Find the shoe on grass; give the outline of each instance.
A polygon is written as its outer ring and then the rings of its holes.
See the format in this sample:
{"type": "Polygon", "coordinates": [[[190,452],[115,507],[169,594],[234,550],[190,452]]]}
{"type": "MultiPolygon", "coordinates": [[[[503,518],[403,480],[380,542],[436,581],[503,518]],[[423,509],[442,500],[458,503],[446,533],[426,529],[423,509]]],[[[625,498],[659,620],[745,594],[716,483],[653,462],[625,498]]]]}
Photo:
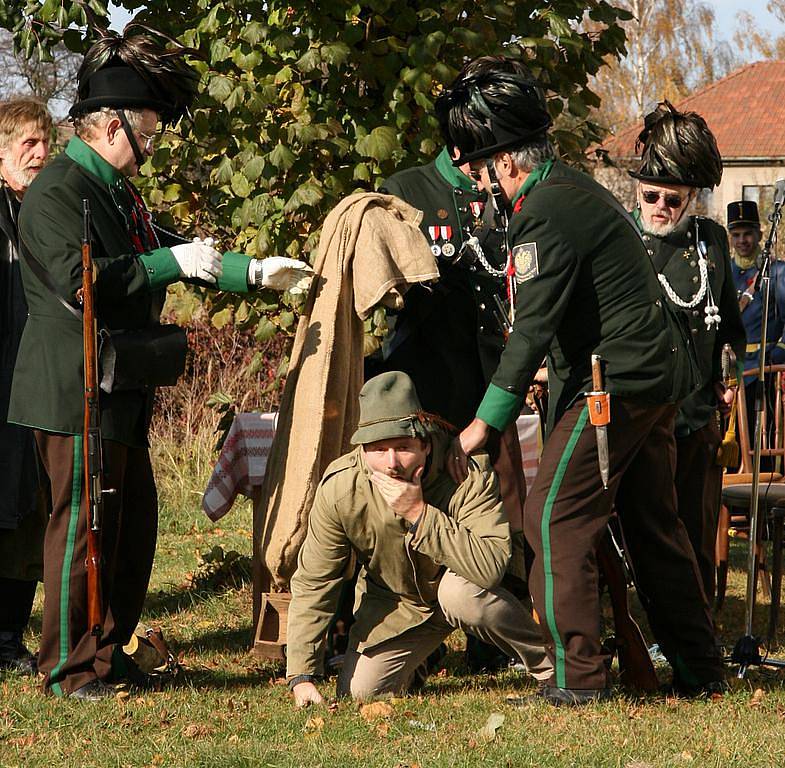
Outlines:
{"type": "Polygon", "coordinates": [[[84,701],[91,701],[91,702],[114,698],[116,689],[101,680],[96,678],[70,693],[68,697],[84,701]]]}
{"type": "Polygon", "coordinates": [[[36,676],[38,672],[37,659],[24,645],[21,632],[7,631],[0,631],[0,671],[9,671],[28,676],[36,676]]]}
{"type": "Polygon", "coordinates": [[[573,689],[550,686],[541,686],[535,693],[525,696],[508,696],[505,702],[514,707],[522,707],[542,702],[544,701],[553,706],[580,706],[608,700],[613,696],[611,688],[597,689],[573,689]]]}

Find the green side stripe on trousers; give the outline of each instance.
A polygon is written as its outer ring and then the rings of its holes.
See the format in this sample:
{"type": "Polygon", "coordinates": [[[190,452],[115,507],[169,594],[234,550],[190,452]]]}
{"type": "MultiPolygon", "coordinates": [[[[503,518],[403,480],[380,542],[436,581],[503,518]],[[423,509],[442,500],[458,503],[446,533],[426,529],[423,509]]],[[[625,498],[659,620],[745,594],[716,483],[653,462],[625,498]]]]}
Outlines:
{"type": "Polygon", "coordinates": [[[556,687],[566,688],[565,652],[556,622],[555,614],[550,531],[550,524],[553,506],[561,486],[570,459],[573,453],[579,437],[588,419],[588,408],[584,408],[579,416],[557,466],[544,506],[541,522],[541,533],[543,552],[543,562],[545,581],[545,597],[546,619],[550,633],[554,640],[556,687]]]}
{"type": "MultiPolygon", "coordinates": [[[[59,602],[60,627],[59,631],[60,653],[59,660],[50,674],[50,679],[54,679],[67,659],[69,638],[69,607],[71,570],[81,504],[83,472],[83,458],[82,453],[83,439],[82,435],[74,435],[74,448],[70,516],[62,569],[59,602]]],[[[60,697],[64,695],[59,682],[54,682],[51,687],[53,692],[60,697]]]]}

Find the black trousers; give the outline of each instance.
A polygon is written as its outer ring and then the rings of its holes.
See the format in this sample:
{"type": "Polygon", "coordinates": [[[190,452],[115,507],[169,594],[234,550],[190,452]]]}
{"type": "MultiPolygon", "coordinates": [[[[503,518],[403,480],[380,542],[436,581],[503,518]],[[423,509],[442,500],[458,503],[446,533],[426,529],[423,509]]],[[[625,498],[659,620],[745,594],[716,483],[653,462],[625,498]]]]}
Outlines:
{"type": "Polygon", "coordinates": [[[675,480],[679,516],[685,525],[698,565],[705,593],[710,601],[714,599],[716,572],[715,555],[717,531],[722,485],[722,468],[717,464],[716,457],[721,438],[713,419],[709,424],[685,437],[676,439],[676,467],[675,480]]]}
{"type": "Polygon", "coordinates": [[[36,431],[36,439],[42,460],[51,483],[52,512],[44,543],[44,581],[45,593],[42,632],[38,664],[45,677],[44,687],[57,695],[66,695],[96,678],[107,679],[111,676],[111,660],[115,647],[127,643],[140,618],[152,567],[157,531],[157,497],[147,448],[137,448],[110,441],[104,441],[105,488],[115,488],[117,493],[105,497],[101,536],[102,558],[102,596],[106,616],[102,637],[96,638],[89,633],[87,611],[86,552],[87,546],[86,513],[83,489],[82,437],[36,431]]]}
{"type": "Polygon", "coordinates": [[[548,641],[548,651],[554,666],[554,685],[578,689],[600,689],[609,683],[600,646],[598,572],[595,553],[615,501],[653,632],[680,682],[696,685],[722,678],[722,664],[711,615],[687,532],[676,511],[674,423],[675,405],[652,406],[615,396],[612,400],[612,416],[608,431],[610,462],[609,488],[604,491],[599,473],[595,428],[589,423],[587,407],[582,399],[571,407],[556,425],[546,442],[538,474],[525,507],[524,531],[534,555],[528,584],[548,641]]]}

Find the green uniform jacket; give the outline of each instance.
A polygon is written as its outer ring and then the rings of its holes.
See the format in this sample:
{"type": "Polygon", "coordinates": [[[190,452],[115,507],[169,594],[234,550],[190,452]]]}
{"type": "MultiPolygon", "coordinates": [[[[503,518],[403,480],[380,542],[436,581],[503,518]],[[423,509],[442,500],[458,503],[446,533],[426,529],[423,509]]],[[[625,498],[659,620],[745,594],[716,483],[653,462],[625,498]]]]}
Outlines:
{"type": "Polygon", "coordinates": [[[514,327],[494,378],[477,415],[485,422],[501,430],[515,417],[536,371],[547,354],[549,374],[549,426],[554,424],[579,395],[591,389],[591,354],[598,353],[605,361],[605,388],[613,394],[653,403],[677,402],[692,390],[695,376],[686,337],[664,299],[658,280],[634,223],[608,191],[583,174],[555,162],[546,180],[533,187],[511,218],[509,236],[519,282],[514,327]]]}
{"type": "Polygon", "coordinates": [[[714,221],[701,217],[686,217],[668,236],[660,237],[644,233],[643,239],[656,270],[664,276],[681,301],[689,302],[701,286],[696,249],[696,220],[700,239],[706,243],[709,281],[722,322],[708,330],[704,318],[705,298],[693,309],[681,308],[672,303],[674,310],[685,315],[695,347],[700,375],[699,388],[682,402],[676,421],[676,435],[680,438],[707,425],[718,405],[713,385],[722,379],[721,352],[725,342],[731,345],[740,364],[744,360],[746,341],[745,331],[739,310],[732,273],[726,230],[714,221]]]}
{"type": "MultiPolygon", "coordinates": [[[[391,370],[402,370],[412,378],[424,409],[439,415],[461,428],[470,422],[498,363],[504,344],[502,331],[494,315],[494,294],[504,297],[503,280],[492,276],[477,263],[453,263],[442,254],[437,257],[440,274],[439,282],[431,286],[415,286],[406,293],[404,310],[388,318],[393,330],[380,353],[366,362],[366,378],[391,370]]],[[[435,162],[396,173],[385,182],[383,191],[397,196],[424,213],[420,228],[430,244],[459,252],[467,236],[478,226],[486,198],[466,176],[453,166],[444,149],[435,162]],[[441,238],[442,227],[449,227],[450,240],[441,238]],[[433,231],[439,232],[434,242],[433,231]]],[[[490,236],[484,250],[491,265],[497,267],[507,261],[502,238],[490,236]]]]}
{"type": "MultiPolygon", "coordinates": [[[[126,223],[132,206],[121,174],[80,139],[74,137],[63,152],[38,175],[25,194],[19,223],[22,245],[48,272],[60,295],[68,300],[82,286],[81,241],[83,234],[82,199],[89,199],[92,214],[93,258],[99,270],[95,288],[98,321],[111,330],[147,328],[158,324],[167,284],[181,280],[181,272],[168,246],[140,255],[134,252],[126,223]]],[[[54,432],[77,435],[83,431],[83,345],[81,321],[73,316],[32,272],[25,258],[19,259],[29,314],[23,333],[15,366],[8,421],[54,432]]],[[[145,445],[154,390],[100,393],[103,438],[139,446],[145,445]]],[[[220,288],[247,291],[247,256],[226,254],[220,288]]]]}
{"type": "Polygon", "coordinates": [[[291,581],[292,598],[288,619],[287,676],[322,674],[325,634],[335,610],[344,573],[353,551],[362,566],[357,585],[354,613],[356,620],[350,631],[350,647],[362,650],[373,647],[427,621],[438,610],[437,589],[445,567],[483,588],[495,588],[503,577],[511,555],[509,527],[499,497],[497,479],[485,455],[478,456],[465,481],[458,487],[444,469],[445,452],[451,439],[441,431],[433,436],[430,466],[422,482],[426,507],[412,534],[407,523],[393,513],[371,481],[361,446],[330,464],[319,486],[309,517],[308,533],[298,557],[298,567],[291,581]]]}

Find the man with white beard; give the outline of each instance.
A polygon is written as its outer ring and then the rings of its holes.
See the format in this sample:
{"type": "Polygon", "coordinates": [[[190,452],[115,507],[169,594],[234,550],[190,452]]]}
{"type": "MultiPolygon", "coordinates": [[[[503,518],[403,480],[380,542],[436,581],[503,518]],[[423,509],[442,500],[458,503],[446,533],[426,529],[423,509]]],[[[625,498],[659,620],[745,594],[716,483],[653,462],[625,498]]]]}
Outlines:
{"type": "Polygon", "coordinates": [[[37,584],[42,578],[43,539],[47,520],[47,507],[40,489],[39,468],[32,430],[7,422],[10,387],[19,341],[28,313],[20,276],[18,218],[21,200],[30,184],[44,166],[49,150],[52,120],[45,106],[35,99],[19,98],[0,103],[0,318],[2,333],[0,337],[0,479],[0,595],[0,669],[33,675],[37,672],[36,660],[23,643],[23,632],[29,621],[37,584]]]}
{"type": "Polygon", "coordinates": [[[684,315],[684,325],[689,328],[699,369],[699,388],[682,402],[675,423],[677,459],[675,480],[679,515],[684,523],[695,552],[707,598],[711,601],[715,587],[714,549],[720,500],[722,468],[717,464],[717,450],[721,441],[717,412],[728,413],[736,391],[724,388],[721,377],[721,352],[726,343],[731,345],[740,364],[745,358],[745,334],[737,301],[725,228],[710,219],[687,213],[701,188],[717,186],[722,176],[722,163],[715,139],[702,117],[695,112],[679,112],[667,100],[645,117],[644,128],[635,147],[642,150],[640,167],[630,174],[637,179],[637,209],[633,212],[664,292],[675,309],[684,315]]]}

